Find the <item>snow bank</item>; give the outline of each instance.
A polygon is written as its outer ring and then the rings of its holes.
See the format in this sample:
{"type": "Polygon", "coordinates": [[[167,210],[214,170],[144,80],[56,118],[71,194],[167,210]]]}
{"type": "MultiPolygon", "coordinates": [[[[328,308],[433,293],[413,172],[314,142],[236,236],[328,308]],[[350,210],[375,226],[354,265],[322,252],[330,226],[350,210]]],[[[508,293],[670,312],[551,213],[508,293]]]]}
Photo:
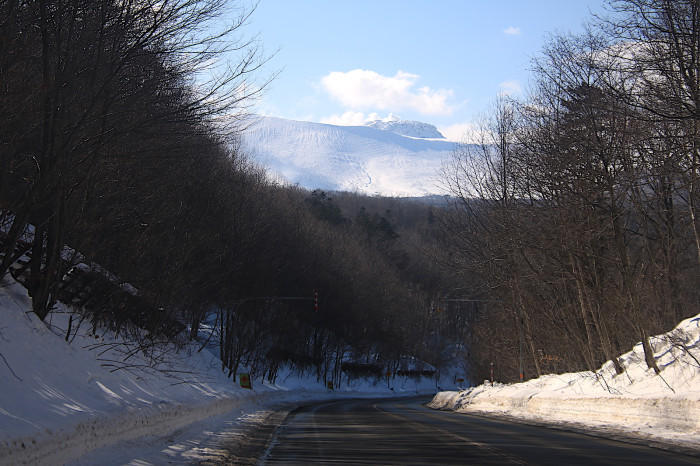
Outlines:
{"type": "Polygon", "coordinates": [[[112,417],[96,417],[80,422],[76,425],[66,429],[60,429],[56,432],[50,431],[13,440],[4,444],[0,450],[0,461],[4,464],[61,464],[79,457],[89,451],[115,443],[134,439],[148,435],[153,436],[162,436],[195,422],[212,416],[230,411],[245,400],[234,398],[227,398],[213,402],[196,405],[179,405],[148,408],[135,411],[128,411],[123,414],[112,417]]]}
{"type": "Polygon", "coordinates": [[[547,375],[522,383],[510,384],[488,383],[459,392],[439,392],[428,406],[437,409],[448,409],[463,412],[500,414],[546,422],[583,424],[587,426],[617,430],[666,441],[693,448],[700,448],[700,315],[682,321],[672,332],[650,338],[656,360],[661,370],[660,376],[646,366],[641,342],[619,358],[627,372],[617,376],[611,361],[606,362],[598,371],[547,375]]]}
{"type": "Polygon", "coordinates": [[[222,375],[212,370],[217,364],[209,352],[173,355],[167,346],[146,355],[108,332],[93,333],[91,326],[74,319],[69,345],[65,340],[70,312],[61,306],[42,323],[31,310],[30,302],[25,289],[11,279],[0,282],[0,393],[0,464],[39,463],[56,464],[111,441],[140,435],[144,430],[174,428],[212,414],[231,409],[244,394],[222,375]],[[125,364],[121,362],[129,352],[134,352],[125,364]],[[153,364],[153,358],[163,360],[153,364]]]}
{"type": "Polygon", "coordinates": [[[94,328],[61,304],[42,323],[31,310],[30,300],[25,289],[9,277],[0,283],[0,464],[61,464],[77,460],[81,464],[104,464],[127,463],[136,458],[151,458],[151,464],[159,464],[176,454],[191,461],[207,457],[200,444],[205,443],[209,452],[216,450],[214,443],[225,440],[219,433],[246,423],[252,418],[264,418],[271,406],[286,403],[346,396],[393,396],[400,393],[433,393],[434,381],[395,380],[394,391],[387,389],[386,381],[355,380],[345,384],[340,391],[330,392],[314,380],[305,380],[283,369],[276,386],[253,380],[253,391],[242,389],[221,371],[220,361],[206,349],[199,351],[197,346],[176,352],[172,346],[157,346],[145,353],[112,332],[94,328]],[[67,342],[65,338],[72,315],[72,329],[67,342]]]}

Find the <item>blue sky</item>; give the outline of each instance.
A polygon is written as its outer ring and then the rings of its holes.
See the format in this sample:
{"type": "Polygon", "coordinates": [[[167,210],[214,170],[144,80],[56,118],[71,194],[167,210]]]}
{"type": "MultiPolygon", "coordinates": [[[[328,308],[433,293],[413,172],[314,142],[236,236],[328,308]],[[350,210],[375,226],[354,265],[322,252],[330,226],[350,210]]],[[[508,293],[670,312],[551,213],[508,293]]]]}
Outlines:
{"type": "Polygon", "coordinates": [[[267,53],[278,50],[267,66],[267,72],[281,71],[253,110],[258,113],[292,119],[340,124],[360,124],[369,119],[385,118],[390,115],[434,124],[454,140],[484,112],[500,91],[517,95],[527,88],[531,58],[539,52],[550,32],[581,32],[590,12],[603,13],[603,0],[461,0],[370,0],[262,0],[247,26],[248,34],[258,34],[267,53]]]}

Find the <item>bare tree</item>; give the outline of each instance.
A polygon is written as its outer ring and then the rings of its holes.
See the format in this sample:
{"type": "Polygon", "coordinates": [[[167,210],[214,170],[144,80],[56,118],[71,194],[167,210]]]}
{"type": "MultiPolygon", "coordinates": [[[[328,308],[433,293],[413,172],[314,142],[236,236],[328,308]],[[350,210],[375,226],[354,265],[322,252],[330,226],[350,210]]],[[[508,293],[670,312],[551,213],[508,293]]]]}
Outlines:
{"type": "MultiPolygon", "coordinates": [[[[35,75],[34,87],[40,89],[39,96],[27,112],[9,112],[11,126],[17,126],[14,117],[23,118],[30,137],[27,144],[8,148],[15,162],[28,158],[34,162],[35,170],[25,194],[8,207],[16,214],[6,242],[0,274],[4,274],[15,256],[14,247],[29,222],[35,225],[32,253],[32,300],[35,311],[42,319],[51,307],[54,286],[60,275],[60,256],[64,243],[66,225],[76,219],[68,219],[67,202],[85,180],[117,138],[135,134],[147,127],[162,129],[163,123],[170,123],[169,131],[177,130],[177,124],[189,123],[189,133],[200,124],[232,111],[241,111],[261,89],[249,83],[247,76],[257,70],[265,60],[254,42],[226,41],[239,31],[249,14],[245,12],[232,24],[211,34],[208,28],[221,14],[225,2],[218,0],[185,0],[165,3],[153,1],[140,2],[82,1],[57,2],[43,0],[11,3],[3,32],[22,34],[30,39],[11,41],[11,55],[38,56],[38,61],[26,59],[24,71],[33,70],[33,74],[11,74],[13,67],[4,68],[4,78],[14,77],[5,89],[8,96],[24,94],[35,75]],[[244,52],[239,62],[211,80],[191,90],[186,79],[200,75],[214,59],[231,48],[244,52]]],[[[237,120],[230,116],[227,125],[237,120]]]]}
{"type": "MultiPolygon", "coordinates": [[[[700,72],[698,65],[700,54],[700,6],[693,0],[670,1],[652,0],[612,0],[608,3],[614,15],[610,18],[600,22],[601,29],[611,39],[611,46],[602,51],[610,68],[626,82],[624,86],[615,85],[610,88],[619,99],[640,110],[640,117],[650,121],[666,125],[671,121],[681,129],[672,133],[667,132],[661,137],[674,146],[670,151],[684,154],[676,168],[676,176],[684,181],[685,200],[691,221],[696,249],[700,262],[700,225],[697,212],[700,156],[700,72]]],[[[667,147],[656,157],[665,158],[669,152],[667,147]]]]}

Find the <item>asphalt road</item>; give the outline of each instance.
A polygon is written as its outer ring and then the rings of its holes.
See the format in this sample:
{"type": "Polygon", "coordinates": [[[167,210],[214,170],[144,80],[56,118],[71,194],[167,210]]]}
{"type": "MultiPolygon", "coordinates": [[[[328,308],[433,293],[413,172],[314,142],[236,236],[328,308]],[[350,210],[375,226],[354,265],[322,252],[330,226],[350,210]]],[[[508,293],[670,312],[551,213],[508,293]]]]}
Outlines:
{"type": "Polygon", "coordinates": [[[628,464],[644,465],[700,464],[700,458],[673,453],[641,445],[616,441],[563,430],[515,423],[502,420],[435,410],[422,406],[424,399],[396,400],[351,400],[328,402],[299,409],[290,414],[277,432],[261,462],[268,465],[289,464],[297,465],[320,464],[407,465],[449,465],[536,464],[559,465],[628,464]]]}

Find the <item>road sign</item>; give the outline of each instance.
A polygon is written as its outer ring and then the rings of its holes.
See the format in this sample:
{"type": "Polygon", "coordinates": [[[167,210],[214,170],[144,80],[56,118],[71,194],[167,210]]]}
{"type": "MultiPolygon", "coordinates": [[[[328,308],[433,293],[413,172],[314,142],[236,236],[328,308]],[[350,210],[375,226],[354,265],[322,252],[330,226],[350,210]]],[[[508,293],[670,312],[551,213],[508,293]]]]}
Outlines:
{"type": "Polygon", "coordinates": [[[334,390],[334,386],[333,381],[327,381],[327,388],[330,390],[334,390]]]}
{"type": "Polygon", "coordinates": [[[241,373],[239,376],[240,385],[242,388],[251,389],[252,391],[252,385],[250,377],[248,373],[241,373]]]}

